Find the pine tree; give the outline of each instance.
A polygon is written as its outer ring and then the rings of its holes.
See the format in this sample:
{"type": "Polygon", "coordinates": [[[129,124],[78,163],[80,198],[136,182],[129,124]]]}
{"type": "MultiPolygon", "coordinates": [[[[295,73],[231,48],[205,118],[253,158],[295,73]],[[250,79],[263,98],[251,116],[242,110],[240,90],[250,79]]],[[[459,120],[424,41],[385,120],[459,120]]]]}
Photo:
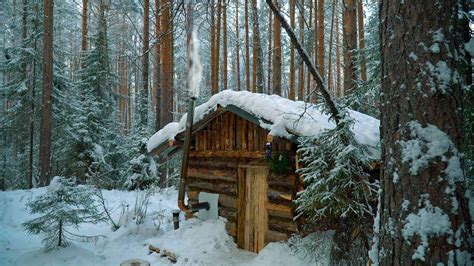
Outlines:
{"type": "Polygon", "coordinates": [[[29,209],[31,214],[39,214],[40,216],[22,224],[25,230],[31,234],[41,234],[45,236],[42,241],[47,251],[68,246],[70,240],[92,240],[97,238],[95,237],[78,235],[70,231],[72,229],[79,230],[79,225],[83,223],[97,223],[106,219],[98,209],[98,206],[95,201],[94,190],[90,187],[81,185],[76,186],[73,180],[58,176],[53,178],[50,184],[46,189],[46,193],[27,203],[29,209]]]}

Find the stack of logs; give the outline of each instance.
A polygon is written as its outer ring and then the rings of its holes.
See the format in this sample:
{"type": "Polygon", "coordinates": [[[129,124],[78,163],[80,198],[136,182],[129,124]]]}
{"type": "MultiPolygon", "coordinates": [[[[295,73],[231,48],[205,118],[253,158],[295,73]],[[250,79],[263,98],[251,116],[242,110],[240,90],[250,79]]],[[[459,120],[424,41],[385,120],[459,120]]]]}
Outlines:
{"type": "MultiPolygon", "coordinates": [[[[249,162],[250,160],[255,161],[255,159],[221,157],[205,158],[193,156],[189,164],[187,193],[190,203],[195,203],[198,199],[198,195],[200,191],[219,194],[219,215],[227,219],[226,229],[229,234],[236,238],[237,232],[237,209],[239,192],[237,183],[238,167],[249,162]]],[[[265,203],[268,219],[268,230],[265,235],[265,243],[283,240],[287,240],[289,236],[298,230],[297,224],[293,221],[294,215],[294,207],[292,201],[295,196],[297,187],[295,177],[294,170],[286,174],[278,174],[270,173],[267,179],[268,189],[266,205],[265,203]]]]}

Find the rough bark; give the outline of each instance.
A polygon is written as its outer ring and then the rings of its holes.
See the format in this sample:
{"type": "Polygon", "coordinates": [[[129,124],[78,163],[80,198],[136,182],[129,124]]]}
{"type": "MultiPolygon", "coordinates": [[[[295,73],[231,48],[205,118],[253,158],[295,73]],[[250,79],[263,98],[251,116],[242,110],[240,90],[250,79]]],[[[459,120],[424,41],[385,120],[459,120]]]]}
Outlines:
{"type": "Polygon", "coordinates": [[[365,55],[365,44],[364,23],[363,2],[363,0],[358,0],[357,7],[358,31],[359,50],[360,64],[360,77],[361,81],[366,82],[367,80],[366,60],[365,55]]]}
{"type": "Polygon", "coordinates": [[[236,35],[235,44],[236,50],[235,48],[236,60],[236,81],[237,91],[241,91],[240,71],[240,48],[239,29],[239,25],[238,20],[239,22],[239,15],[238,17],[239,11],[239,1],[235,1],[235,10],[236,8],[235,17],[235,27],[236,35]]]}
{"type": "Polygon", "coordinates": [[[340,19],[339,16],[336,16],[336,23],[335,27],[336,27],[335,31],[336,37],[336,64],[335,69],[336,67],[336,78],[335,91],[336,91],[335,95],[338,97],[342,96],[341,95],[341,63],[340,61],[341,57],[340,32],[340,22],[339,24],[340,19]]]}
{"type": "MultiPolygon", "coordinates": [[[[273,93],[278,95],[282,95],[281,80],[281,51],[282,53],[281,44],[281,28],[280,21],[275,14],[274,17],[274,22],[273,27],[274,35],[274,39],[273,62],[273,81],[272,79],[273,87],[273,93]]],[[[275,5],[278,11],[280,7],[279,1],[277,0],[275,1],[275,5]]]]}
{"type": "Polygon", "coordinates": [[[329,49],[328,68],[328,74],[327,79],[328,85],[328,89],[334,92],[335,91],[333,87],[332,68],[332,59],[333,47],[334,29],[335,11],[337,3],[337,0],[333,0],[332,2],[333,2],[331,21],[330,39],[329,42],[329,49]]]}
{"type": "Polygon", "coordinates": [[[212,0],[210,2],[210,25],[211,45],[211,56],[210,60],[211,76],[211,90],[212,94],[216,93],[214,90],[214,84],[215,76],[216,76],[214,64],[215,60],[216,43],[215,26],[215,2],[216,1],[212,0]]]}
{"type": "Polygon", "coordinates": [[[344,53],[344,95],[347,95],[351,90],[355,88],[356,84],[356,67],[355,52],[357,48],[357,41],[356,16],[356,0],[343,0],[344,7],[343,16],[343,31],[344,53]]]}
{"type": "Polygon", "coordinates": [[[221,30],[222,4],[222,0],[218,0],[217,3],[217,21],[216,30],[215,51],[215,60],[213,64],[214,70],[215,76],[214,74],[214,79],[212,83],[213,89],[213,94],[215,94],[219,92],[219,75],[220,53],[220,40],[221,30]]]}
{"type": "Polygon", "coordinates": [[[227,69],[228,62],[228,58],[227,37],[227,3],[226,1],[223,5],[223,26],[222,24],[223,30],[223,60],[222,71],[223,89],[227,91],[228,85],[228,67],[227,69]]]}
{"type": "Polygon", "coordinates": [[[160,19],[161,11],[160,0],[155,0],[155,44],[154,49],[155,59],[154,64],[153,75],[154,85],[153,85],[155,93],[155,130],[157,131],[160,129],[161,121],[160,122],[161,116],[161,105],[160,101],[161,97],[161,82],[162,78],[161,71],[162,64],[161,59],[161,37],[162,35],[160,19]]]}
{"type": "MultiPolygon", "coordinates": [[[[298,100],[303,101],[304,99],[304,64],[300,64],[298,68],[298,100]]],[[[305,11],[304,4],[304,0],[300,0],[301,6],[301,7],[299,19],[300,42],[304,45],[304,22],[305,18],[304,17],[304,9],[305,11]]]]}
{"type": "Polygon", "coordinates": [[[382,0],[380,12],[380,28],[382,64],[381,123],[382,151],[380,244],[379,261],[381,265],[435,265],[440,263],[446,265],[470,265],[471,249],[467,240],[472,236],[467,194],[468,184],[459,158],[462,145],[462,109],[463,89],[465,76],[460,72],[466,64],[460,34],[468,27],[458,20],[460,1],[440,1],[435,5],[425,1],[402,2],[395,0],[382,0]],[[432,214],[430,223],[439,225],[442,220],[450,224],[446,230],[442,228],[438,234],[428,234],[427,239],[422,240],[415,229],[413,237],[408,237],[404,230],[407,226],[407,217],[420,214],[421,209],[432,214]],[[412,150],[420,155],[412,160],[407,155],[409,143],[416,143],[419,147],[412,150]],[[441,149],[437,155],[430,154],[428,150],[434,147],[441,149]],[[426,164],[421,164],[419,159],[428,156],[426,164]],[[424,256],[415,256],[416,251],[424,251],[424,256]],[[429,129],[431,134],[422,136],[429,129]],[[442,143],[450,143],[443,148],[442,143]]]}
{"type": "Polygon", "coordinates": [[[142,128],[147,128],[148,120],[148,79],[149,73],[148,75],[149,69],[149,0],[144,0],[143,5],[144,3],[144,10],[143,33],[142,58],[142,88],[141,92],[140,115],[140,124],[142,128]]]}
{"type": "Polygon", "coordinates": [[[173,120],[173,114],[174,100],[173,102],[174,90],[173,86],[174,78],[173,38],[174,40],[173,31],[173,7],[172,2],[165,0],[161,0],[161,8],[162,12],[161,19],[161,27],[163,31],[162,44],[162,60],[163,64],[162,71],[162,83],[161,88],[162,88],[160,101],[161,109],[161,128],[173,120]]]}
{"type": "Polygon", "coordinates": [[[87,49],[87,30],[88,32],[87,23],[88,4],[88,0],[82,0],[82,26],[81,33],[82,31],[81,38],[81,51],[86,51],[87,49]]]}
{"type": "Polygon", "coordinates": [[[252,0],[252,7],[253,41],[253,78],[252,91],[255,92],[262,93],[264,85],[263,82],[263,58],[262,53],[263,55],[261,44],[258,14],[257,0],[252,0]]]}
{"type": "MultiPolygon", "coordinates": [[[[290,46],[290,63],[289,84],[289,93],[288,98],[291,100],[295,100],[295,53],[294,46],[292,43],[290,46]]],[[[291,0],[289,1],[290,15],[290,25],[294,31],[295,27],[295,8],[296,0],[291,0]]]]}
{"type": "Polygon", "coordinates": [[[317,17],[318,21],[318,36],[317,34],[318,42],[318,64],[317,62],[318,69],[320,74],[324,77],[325,71],[325,47],[324,18],[324,0],[318,0],[318,13],[317,17]]]}
{"type": "Polygon", "coordinates": [[[250,0],[245,0],[245,4],[244,9],[245,9],[244,13],[245,19],[245,64],[246,80],[246,84],[245,89],[250,92],[250,47],[249,32],[248,5],[248,1],[250,0]]]}
{"type": "Polygon", "coordinates": [[[49,184],[49,180],[51,173],[51,141],[52,107],[51,105],[53,84],[53,0],[44,0],[44,28],[43,51],[43,82],[42,105],[40,131],[40,152],[39,156],[40,162],[40,186],[46,186],[49,184]]]}
{"type": "MultiPolygon", "coordinates": [[[[271,94],[271,90],[272,62],[272,32],[270,29],[268,32],[268,55],[267,76],[267,94],[271,94]]],[[[268,15],[269,20],[268,23],[268,28],[271,29],[273,24],[272,19],[272,15],[270,12],[268,15]]]]}

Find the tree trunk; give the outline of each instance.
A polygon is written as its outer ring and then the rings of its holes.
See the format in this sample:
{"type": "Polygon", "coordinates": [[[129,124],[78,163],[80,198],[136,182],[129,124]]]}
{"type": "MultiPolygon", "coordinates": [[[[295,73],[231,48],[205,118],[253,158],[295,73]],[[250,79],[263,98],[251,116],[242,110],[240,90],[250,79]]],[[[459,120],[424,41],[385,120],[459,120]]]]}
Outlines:
{"type": "Polygon", "coordinates": [[[263,82],[263,63],[262,54],[263,54],[261,45],[260,34],[258,15],[257,0],[252,0],[253,35],[253,84],[252,91],[255,92],[262,93],[264,85],[263,82]]]}
{"type": "Polygon", "coordinates": [[[223,26],[222,24],[223,30],[223,59],[222,74],[223,86],[223,90],[227,90],[228,86],[228,77],[227,75],[228,69],[227,67],[228,63],[227,36],[227,2],[225,2],[223,8],[223,26]]]}
{"type": "MultiPolygon", "coordinates": [[[[289,84],[289,90],[288,99],[293,100],[295,100],[295,53],[294,46],[292,43],[290,46],[290,63],[289,84]]],[[[290,14],[290,25],[294,31],[295,29],[295,8],[296,0],[290,0],[289,2],[290,14]]]]}
{"type": "Polygon", "coordinates": [[[144,0],[143,5],[144,3],[144,12],[143,31],[143,35],[142,58],[142,89],[141,93],[140,114],[140,125],[143,129],[147,129],[148,119],[148,83],[149,61],[149,0],[144,0]]]}
{"type": "Polygon", "coordinates": [[[467,29],[467,21],[461,22],[459,17],[461,1],[440,1],[435,5],[422,1],[401,2],[396,0],[382,0],[380,9],[381,63],[382,88],[381,93],[381,115],[382,159],[381,184],[382,188],[380,218],[380,249],[378,261],[382,265],[470,265],[472,251],[467,240],[472,236],[472,227],[468,204],[468,183],[461,160],[462,135],[463,125],[462,115],[463,89],[465,85],[465,76],[460,73],[466,66],[463,44],[461,33],[467,29]]]}
{"type": "Polygon", "coordinates": [[[235,43],[236,51],[235,49],[236,59],[236,77],[237,91],[241,91],[240,71],[240,48],[239,29],[239,22],[238,24],[239,18],[238,14],[239,12],[239,1],[235,1],[235,10],[236,8],[235,17],[235,24],[236,36],[235,43]]]}
{"type": "MultiPolygon", "coordinates": [[[[311,93],[312,89],[311,74],[309,71],[306,71],[307,74],[306,79],[306,97],[309,97],[311,93]]],[[[309,0],[309,20],[308,18],[309,24],[308,22],[309,32],[313,31],[312,30],[312,25],[313,7],[313,0],[309,0]]],[[[308,50],[310,58],[311,58],[313,49],[311,49],[313,44],[313,43],[311,40],[311,38],[308,38],[308,50]]],[[[306,99],[309,101],[311,101],[310,97],[306,99]]]]}
{"type": "Polygon", "coordinates": [[[40,174],[41,186],[48,186],[51,172],[51,142],[52,108],[51,104],[53,84],[53,0],[44,0],[44,29],[43,52],[43,82],[42,105],[40,131],[40,152],[39,156],[40,160],[40,174]]]}
{"type": "Polygon", "coordinates": [[[161,97],[161,82],[162,78],[161,71],[161,44],[162,36],[160,18],[160,0],[155,0],[155,44],[154,48],[155,58],[153,74],[154,78],[155,103],[155,130],[158,131],[161,125],[160,119],[161,109],[161,105],[160,101],[161,97]]]}
{"type": "Polygon", "coordinates": [[[365,53],[365,46],[364,25],[364,21],[363,4],[363,0],[358,0],[357,11],[358,24],[359,44],[360,68],[361,81],[366,82],[367,80],[366,64],[365,53]]]}
{"type": "Polygon", "coordinates": [[[215,2],[216,1],[212,0],[210,2],[210,25],[211,45],[211,56],[210,60],[211,76],[211,88],[212,94],[216,93],[214,85],[215,76],[218,75],[215,71],[215,65],[214,67],[215,62],[216,52],[216,48],[215,21],[215,2]]]}
{"type": "Polygon", "coordinates": [[[246,90],[250,92],[250,52],[249,48],[250,44],[249,35],[249,31],[248,12],[248,1],[250,0],[245,0],[245,7],[244,5],[245,10],[244,14],[245,18],[245,46],[246,62],[245,60],[246,82],[246,90]]]}
{"type": "MultiPolygon", "coordinates": [[[[269,30],[268,33],[268,53],[267,58],[268,56],[267,75],[267,94],[271,94],[271,88],[272,68],[272,30],[269,30]]],[[[273,24],[272,19],[272,13],[269,13],[268,16],[269,20],[268,23],[268,29],[271,29],[273,24]]]]}
{"type": "Polygon", "coordinates": [[[355,52],[357,48],[357,42],[356,17],[356,0],[343,0],[344,7],[343,16],[343,31],[344,53],[344,95],[347,95],[356,85],[355,52]]]}
{"type": "Polygon", "coordinates": [[[173,102],[174,90],[173,86],[174,80],[174,69],[173,46],[173,6],[172,1],[161,0],[161,8],[162,12],[161,19],[161,29],[163,30],[162,45],[162,53],[163,55],[162,60],[163,64],[162,88],[160,101],[161,109],[161,124],[160,128],[173,121],[173,116],[174,100],[173,102]]]}
{"type": "MultiPolygon", "coordinates": [[[[298,68],[298,100],[303,101],[304,101],[304,65],[305,64],[301,63],[298,68]]],[[[301,0],[301,7],[299,20],[300,36],[300,41],[304,46],[304,19],[305,21],[304,15],[304,11],[305,9],[304,4],[304,0],[301,0]]]]}
{"type": "Polygon", "coordinates": [[[333,45],[334,29],[335,11],[337,3],[337,0],[333,0],[333,7],[332,12],[331,25],[330,36],[329,45],[328,72],[327,80],[328,84],[328,89],[334,92],[335,91],[332,85],[332,80],[333,82],[332,75],[332,59],[333,45]]]}
{"type": "MultiPolygon", "coordinates": [[[[274,40],[273,63],[273,93],[282,96],[281,79],[281,51],[282,53],[281,44],[281,28],[279,19],[274,15],[274,22],[273,26],[274,36],[274,40]]],[[[280,5],[278,0],[277,0],[275,2],[276,7],[279,11],[280,5]]]]}
{"type": "MultiPolygon", "coordinates": [[[[314,18],[314,33],[315,31],[314,40],[315,40],[314,47],[314,62],[317,68],[318,68],[318,62],[319,58],[318,54],[319,46],[318,32],[319,32],[318,22],[319,18],[318,13],[319,12],[318,7],[318,0],[314,0],[314,5],[315,3],[314,10],[315,13],[314,18]]],[[[317,90],[318,92],[317,84],[315,84],[313,91],[311,95],[311,101],[312,103],[316,103],[318,99],[318,95],[317,90]]]]}
{"type": "Polygon", "coordinates": [[[340,61],[341,57],[340,32],[339,22],[340,20],[339,16],[336,16],[336,23],[335,27],[336,27],[335,31],[336,37],[336,83],[335,89],[336,91],[335,95],[338,97],[341,97],[341,63],[340,61]]]}
{"type": "Polygon", "coordinates": [[[221,28],[222,6],[222,0],[218,0],[217,3],[217,20],[216,31],[215,56],[215,60],[213,64],[215,75],[214,74],[214,79],[212,84],[213,88],[213,94],[215,94],[219,92],[219,74],[220,52],[220,42],[221,28]]]}
{"type": "Polygon", "coordinates": [[[320,74],[324,77],[325,71],[325,40],[324,25],[325,27],[324,20],[324,5],[325,1],[323,0],[318,0],[318,36],[317,34],[318,42],[318,62],[317,64],[319,69],[318,69],[320,74]]]}
{"type": "Polygon", "coordinates": [[[88,4],[88,0],[82,0],[82,22],[81,47],[81,51],[83,52],[87,50],[87,33],[88,29],[87,28],[87,20],[88,4]]]}

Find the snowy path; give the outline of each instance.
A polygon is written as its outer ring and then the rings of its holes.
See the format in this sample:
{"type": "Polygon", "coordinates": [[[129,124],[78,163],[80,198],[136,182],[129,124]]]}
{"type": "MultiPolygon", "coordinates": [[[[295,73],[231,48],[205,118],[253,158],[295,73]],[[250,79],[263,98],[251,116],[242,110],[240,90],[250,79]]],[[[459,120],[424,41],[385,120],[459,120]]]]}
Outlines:
{"type": "Polygon", "coordinates": [[[90,224],[83,225],[80,230],[81,235],[105,235],[95,243],[72,242],[69,247],[48,253],[43,252],[41,238],[35,235],[29,235],[22,230],[21,223],[32,218],[24,205],[28,200],[44,192],[44,188],[32,190],[23,190],[0,192],[0,265],[119,265],[121,261],[133,258],[138,258],[150,261],[152,265],[311,265],[316,263],[297,255],[284,243],[273,243],[269,245],[257,255],[237,248],[231,237],[226,234],[223,220],[208,221],[204,222],[196,219],[181,222],[181,228],[176,231],[172,229],[171,210],[176,209],[177,192],[173,189],[164,190],[151,196],[147,217],[143,225],[137,226],[133,219],[133,210],[137,192],[113,191],[103,191],[109,209],[115,209],[112,215],[118,221],[122,209],[117,207],[121,205],[128,206],[128,212],[122,217],[123,225],[119,230],[113,232],[108,224],[104,223],[94,225],[90,224]],[[148,244],[170,251],[177,255],[178,260],[177,264],[172,264],[167,258],[163,258],[156,254],[148,254],[148,244]],[[155,230],[159,224],[159,230],[155,230]]]}

